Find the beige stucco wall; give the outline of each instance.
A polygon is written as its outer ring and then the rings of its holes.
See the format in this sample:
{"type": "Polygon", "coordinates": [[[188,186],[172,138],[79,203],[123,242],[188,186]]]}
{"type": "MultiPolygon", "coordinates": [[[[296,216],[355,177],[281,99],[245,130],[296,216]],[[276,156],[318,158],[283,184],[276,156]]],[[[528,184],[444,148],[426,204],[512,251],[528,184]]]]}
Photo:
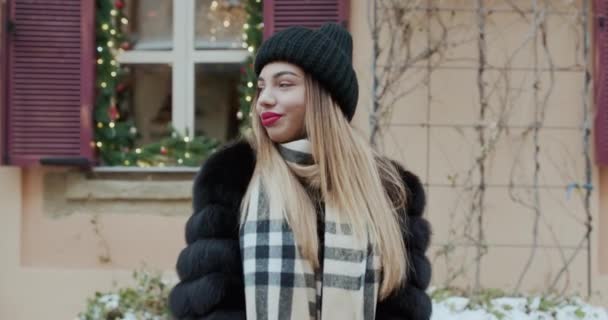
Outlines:
{"type": "MultiPolygon", "coordinates": [[[[175,276],[173,269],[179,250],[184,246],[183,229],[189,206],[188,201],[167,199],[164,204],[147,201],[129,205],[115,199],[103,201],[91,199],[87,206],[63,206],[74,211],[50,210],[42,205],[52,200],[44,199],[54,187],[64,188],[58,185],[44,187],[45,176],[51,176],[66,170],[37,168],[23,169],[5,166],[0,168],[0,202],[2,206],[0,217],[0,313],[0,319],[72,319],[84,308],[86,301],[96,290],[103,291],[113,288],[113,282],[120,284],[131,283],[131,271],[144,265],[150,270],[164,271],[166,279],[174,282],[175,276]],[[172,214],[168,208],[175,207],[172,214]]],[[[103,186],[92,187],[91,197],[109,195],[103,186]]],[[[158,184],[141,181],[139,187],[154,186],[158,184]]],[[[136,196],[136,187],[122,192],[136,196]]],[[[182,182],[168,180],[178,188],[182,182]]],[[[86,182],[79,187],[87,187],[86,182]]]]}
{"type": "MultiPolygon", "coordinates": [[[[94,292],[111,288],[113,281],[129,284],[131,271],[145,263],[152,269],[164,270],[167,278],[174,279],[173,267],[183,243],[184,224],[189,213],[189,174],[147,174],[93,176],[60,168],[32,168],[0,167],[0,319],[72,319],[94,292]]],[[[475,88],[475,72],[460,61],[458,66],[439,68],[432,74],[430,84],[402,100],[383,143],[385,151],[419,175],[426,185],[429,203],[427,213],[434,229],[433,245],[429,253],[434,262],[433,283],[440,285],[446,280],[450,266],[437,253],[451,242],[450,226],[464,220],[469,209],[465,194],[457,183],[454,188],[448,177],[465,172],[477,152],[475,131],[470,126],[476,120],[475,88]]],[[[581,75],[573,71],[556,74],[556,85],[541,137],[541,177],[540,199],[544,217],[539,237],[541,246],[524,283],[523,290],[541,291],[561,265],[560,246],[565,254],[573,253],[583,231],[581,222],[584,218],[582,203],[576,192],[567,199],[564,186],[569,183],[583,181],[580,124],[583,116],[580,110],[581,75]]],[[[530,92],[525,92],[509,121],[510,134],[501,141],[493,158],[488,163],[485,227],[489,250],[483,261],[481,280],[484,286],[511,289],[531,250],[533,214],[508,199],[509,169],[514,168],[515,194],[524,197],[530,194],[533,149],[530,140],[522,137],[523,125],[530,116],[527,102],[530,92]],[[520,165],[514,166],[516,153],[521,156],[520,165]]],[[[591,208],[593,228],[591,266],[594,289],[608,297],[608,172],[593,168],[594,191],[591,198],[591,208]]],[[[360,85],[360,105],[354,121],[364,132],[368,131],[371,49],[365,1],[352,0],[351,27],[354,38],[354,62],[360,85]]],[[[584,251],[574,259],[569,271],[569,292],[586,292],[587,258],[584,251]]],[[[557,38],[551,38],[557,48],[563,48],[555,58],[560,63],[571,63],[576,58],[570,49],[573,41],[566,29],[557,38]]],[[[497,14],[495,30],[504,30],[508,39],[515,43],[524,27],[513,27],[513,36],[500,26],[515,19],[511,13],[497,14]]],[[[473,247],[454,242],[454,265],[471,258],[473,247]]],[[[472,269],[457,278],[455,284],[470,285],[475,277],[472,269]]],[[[512,47],[508,43],[491,50],[492,61],[500,61],[502,52],[512,47]]],[[[474,48],[459,48],[454,55],[475,55],[474,48]]],[[[526,83],[524,72],[515,73],[514,80],[526,83]]],[[[531,60],[524,56],[515,60],[522,66],[531,60]]],[[[608,301],[594,297],[594,301],[608,306],[608,301]]],[[[553,25],[559,27],[559,19],[555,18],[553,25]]]]}
{"type": "MultiPolygon", "coordinates": [[[[476,275],[474,260],[477,251],[462,233],[475,237],[477,216],[471,214],[472,192],[466,188],[476,184],[464,182],[464,178],[482,152],[475,126],[496,122],[502,112],[499,98],[506,86],[510,86],[511,94],[507,96],[509,114],[503,118],[506,129],[485,163],[485,188],[483,225],[488,252],[482,258],[480,280],[482,286],[513,290],[533,248],[534,211],[516,203],[512,197],[533,201],[534,141],[531,134],[523,134],[534,117],[533,41],[524,42],[523,38],[530,33],[530,26],[503,1],[486,1],[485,5],[498,9],[486,20],[487,62],[494,66],[504,67],[509,56],[515,54],[508,69],[509,81],[499,78],[503,70],[489,70],[483,76],[489,88],[498,80],[497,93],[490,95],[486,122],[479,121],[477,23],[474,8],[476,1],[432,1],[444,8],[460,9],[439,11],[451,38],[466,42],[444,48],[442,53],[449,59],[432,67],[432,72],[427,72],[425,62],[413,67],[401,88],[411,88],[428,76],[429,82],[400,99],[382,141],[385,152],[419,175],[425,184],[428,197],[427,214],[434,228],[433,244],[429,253],[434,265],[433,283],[438,286],[447,283],[464,287],[473,287],[476,275]],[[463,265],[468,267],[452,281],[447,281],[463,265]],[[473,227],[465,231],[464,226],[468,219],[473,219],[473,227]],[[451,246],[450,261],[441,253],[451,246]],[[416,67],[423,71],[415,74],[416,67]]],[[[584,184],[585,178],[583,147],[583,109],[584,75],[581,42],[581,30],[574,27],[576,16],[572,2],[550,2],[554,11],[547,14],[547,43],[555,66],[563,69],[554,73],[554,85],[548,100],[543,126],[539,133],[539,200],[541,213],[535,257],[521,287],[524,291],[535,292],[546,290],[563,265],[563,256],[568,258],[574,254],[585,234],[584,198],[581,190],[575,190],[569,195],[565,186],[572,183],[584,184]]],[[[592,182],[594,188],[590,200],[593,232],[591,236],[591,278],[595,302],[607,305],[608,283],[608,205],[606,191],[608,175],[593,165],[592,182]]],[[[368,23],[368,4],[362,1],[352,1],[352,20],[355,48],[354,60],[361,86],[361,96],[356,122],[366,129],[371,89],[371,35],[368,23]]],[[[574,258],[555,288],[569,293],[587,294],[587,257],[586,243],[574,258]]],[[[413,56],[427,45],[425,26],[418,32],[417,25],[413,25],[413,56]]],[[[547,93],[552,82],[547,71],[539,73],[539,98],[547,93]]],[[[425,21],[423,10],[407,19],[415,24],[425,21]]],[[[487,141],[497,129],[488,125],[483,133],[487,141]]],[[[531,9],[531,1],[513,1],[523,9],[531,9]]],[[[438,38],[439,26],[431,24],[431,36],[438,38]]],[[[539,62],[541,68],[548,65],[541,52],[539,62]]],[[[479,171],[473,169],[472,181],[479,181],[479,171]]]]}

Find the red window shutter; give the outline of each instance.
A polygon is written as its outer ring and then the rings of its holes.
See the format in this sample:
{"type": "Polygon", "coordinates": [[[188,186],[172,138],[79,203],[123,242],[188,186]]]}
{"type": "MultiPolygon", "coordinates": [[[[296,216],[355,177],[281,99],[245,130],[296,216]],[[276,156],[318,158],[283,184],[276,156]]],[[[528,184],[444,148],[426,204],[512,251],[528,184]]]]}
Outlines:
{"type": "Polygon", "coordinates": [[[264,0],[263,6],[264,16],[264,37],[265,39],[276,32],[291,26],[297,25],[312,28],[317,28],[327,22],[334,22],[339,23],[348,28],[349,6],[349,1],[347,0],[264,0]]]}
{"type": "Polygon", "coordinates": [[[30,165],[36,163],[86,165],[93,159],[93,150],[90,144],[92,137],[92,108],[94,96],[95,45],[94,10],[94,0],[9,0],[10,19],[15,29],[8,36],[9,48],[8,103],[8,137],[7,146],[8,163],[16,165],[30,165]]]}
{"type": "Polygon", "coordinates": [[[594,0],[594,45],[595,49],[594,70],[594,81],[596,113],[594,126],[596,151],[596,160],[599,165],[608,165],[608,0],[594,0]]]}
{"type": "Polygon", "coordinates": [[[5,163],[6,145],[6,119],[5,115],[6,107],[6,97],[7,93],[6,88],[6,76],[7,72],[6,68],[7,64],[7,49],[6,34],[8,27],[7,20],[8,14],[7,10],[8,10],[7,4],[5,0],[0,0],[0,165],[5,163]]]}

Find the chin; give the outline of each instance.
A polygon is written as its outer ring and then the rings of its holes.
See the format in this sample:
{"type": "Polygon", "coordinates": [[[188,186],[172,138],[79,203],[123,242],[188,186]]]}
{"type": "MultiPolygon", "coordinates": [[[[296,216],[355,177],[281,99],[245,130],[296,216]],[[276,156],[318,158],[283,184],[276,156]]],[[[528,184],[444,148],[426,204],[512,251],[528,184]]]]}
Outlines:
{"type": "Polygon", "coordinates": [[[283,132],[273,132],[276,130],[267,130],[267,133],[270,139],[271,140],[276,143],[284,143],[295,140],[296,139],[289,136],[291,135],[286,134],[283,132]]]}

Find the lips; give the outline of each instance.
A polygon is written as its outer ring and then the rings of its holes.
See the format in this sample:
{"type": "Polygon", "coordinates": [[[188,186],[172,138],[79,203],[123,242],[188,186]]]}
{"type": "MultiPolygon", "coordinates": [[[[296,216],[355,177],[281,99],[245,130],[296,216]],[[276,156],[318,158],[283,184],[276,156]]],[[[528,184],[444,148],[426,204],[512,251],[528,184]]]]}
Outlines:
{"type": "Polygon", "coordinates": [[[265,126],[270,126],[273,124],[283,116],[280,114],[275,113],[271,112],[265,112],[261,114],[261,121],[264,127],[265,126]]]}

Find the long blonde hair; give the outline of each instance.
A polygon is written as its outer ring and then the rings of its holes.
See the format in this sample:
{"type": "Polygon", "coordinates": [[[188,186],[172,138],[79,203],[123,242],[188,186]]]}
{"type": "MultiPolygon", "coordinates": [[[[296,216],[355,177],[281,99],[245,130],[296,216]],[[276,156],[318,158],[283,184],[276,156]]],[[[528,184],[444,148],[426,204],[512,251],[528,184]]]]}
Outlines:
{"type": "MultiPolygon", "coordinates": [[[[355,130],[344,116],[329,94],[314,79],[306,75],[306,104],[305,129],[311,144],[315,164],[313,173],[284,161],[259,120],[259,116],[253,111],[250,141],[256,153],[257,160],[253,176],[241,205],[241,222],[243,222],[250,206],[249,201],[253,184],[261,182],[269,197],[270,210],[282,210],[293,233],[302,255],[311,262],[314,268],[319,268],[317,225],[315,206],[298,178],[305,174],[308,181],[315,181],[326,204],[336,208],[344,222],[349,223],[358,239],[369,239],[379,251],[382,267],[382,279],[379,295],[381,300],[398,288],[406,276],[408,261],[402,235],[406,216],[398,216],[397,210],[405,205],[405,192],[403,183],[395,167],[375,153],[366,139],[355,130]]],[[[253,100],[252,110],[255,110],[257,98],[253,100]]]]}

